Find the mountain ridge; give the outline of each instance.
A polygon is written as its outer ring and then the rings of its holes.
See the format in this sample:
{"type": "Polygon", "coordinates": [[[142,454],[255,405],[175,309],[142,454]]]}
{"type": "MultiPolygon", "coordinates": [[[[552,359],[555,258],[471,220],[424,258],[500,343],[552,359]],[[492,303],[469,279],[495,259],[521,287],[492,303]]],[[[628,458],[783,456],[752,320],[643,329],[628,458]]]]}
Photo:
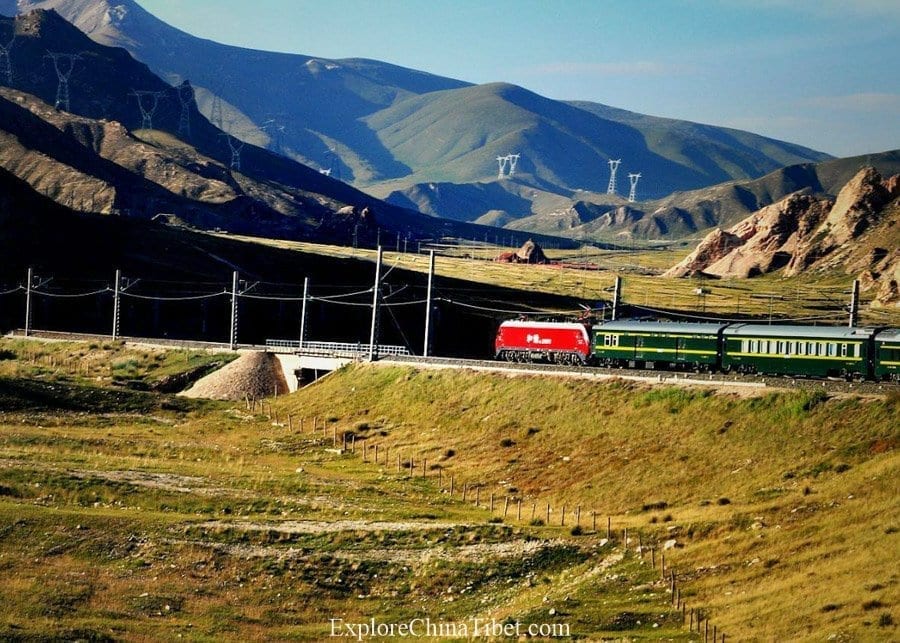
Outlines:
{"type": "Polygon", "coordinates": [[[734,130],[642,116],[589,103],[554,101],[506,84],[479,86],[369,59],[326,59],[298,54],[270,53],[228,46],[194,37],[161,22],[131,0],[20,0],[0,0],[0,11],[53,8],[100,41],[125,47],[173,85],[189,79],[198,90],[198,102],[207,117],[222,106],[227,121],[235,124],[235,135],[273,148],[311,166],[325,169],[366,189],[385,181],[405,178],[409,182],[488,182],[496,173],[497,154],[521,153],[524,177],[537,188],[561,193],[578,188],[605,192],[609,158],[625,158],[622,170],[644,172],[643,194],[652,197],[732,179],[751,178],[791,163],[828,158],[823,153],[734,130]],[[418,160],[418,154],[440,142],[424,128],[417,132],[399,106],[410,99],[430,97],[419,101],[419,122],[438,111],[450,112],[442,129],[469,143],[445,146],[446,155],[418,160]],[[464,105],[468,95],[495,92],[490,112],[471,112],[462,120],[445,103],[464,105]],[[478,145],[481,138],[467,133],[496,123],[500,131],[489,136],[496,146],[478,145]],[[647,146],[647,132],[669,130],[663,146],[647,146]],[[393,136],[401,125],[416,142],[393,136]],[[454,97],[433,95],[443,92],[460,92],[454,97]],[[628,144],[617,150],[616,140],[628,144]],[[704,138],[689,140],[704,131],[704,138]]]}

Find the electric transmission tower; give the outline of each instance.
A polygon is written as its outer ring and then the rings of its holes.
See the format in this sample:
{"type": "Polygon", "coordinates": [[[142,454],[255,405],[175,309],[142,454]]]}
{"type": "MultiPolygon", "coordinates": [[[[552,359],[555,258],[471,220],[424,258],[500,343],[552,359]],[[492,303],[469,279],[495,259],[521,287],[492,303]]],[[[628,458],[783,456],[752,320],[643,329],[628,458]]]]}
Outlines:
{"type": "Polygon", "coordinates": [[[218,129],[223,130],[223,114],[220,97],[216,94],[213,94],[210,115],[209,119],[218,129]]]}
{"type": "Polygon", "coordinates": [[[508,157],[504,156],[498,156],[496,159],[499,166],[498,179],[504,178],[507,165],[508,161],[508,157]]]}
{"type": "Polygon", "coordinates": [[[274,118],[268,118],[259,129],[271,134],[271,139],[272,149],[276,152],[283,155],[284,151],[283,139],[287,128],[274,118]]]}
{"type": "Polygon", "coordinates": [[[509,162],[509,172],[508,176],[514,176],[517,164],[521,154],[508,154],[507,158],[509,162]]]}
{"type": "Polygon", "coordinates": [[[232,155],[230,168],[234,170],[241,171],[241,153],[245,145],[245,142],[235,137],[228,133],[219,134],[225,137],[232,155]]]}
{"type": "Polygon", "coordinates": [[[641,177],[641,173],[629,173],[630,187],[628,202],[633,203],[636,201],[636,190],[638,182],[641,177]]]}
{"type": "Polygon", "coordinates": [[[0,45],[0,77],[5,77],[7,86],[12,86],[13,78],[12,63],[11,65],[10,51],[16,39],[16,35],[14,33],[11,39],[6,45],[0,45]]]}
{"type": "Polygon", "coordinates": [[[142,117],[141,129],[153,129],[152,119],[158,108],[160,99],[164,97],[165,92],[161,91],[141,91],[133,90],[132,93],[136,98],[142,117]],[[144,102],[147,98],[147,103],[144,102]]]}
{"type": "Polygon", "coordinates": [[[58,84],[55,108],[70,112],[70,103],[69,80],[74,70],[75,62],[81,58],[81,54],[76,54],[52,52],[48,52],[45,58],[52,59],[58,79],[58,84]]]}
{"type": "Polygon", "coordinates": [[[509,154],[505,156],[499,156],[496,158],[499,167],[498,178],[499,179],[506,177],[512,177],[515,173],[516,167],[520,157],[520,154],[509,154]]]}
{"type": "Polygon", "coordinates": [[[607,194],[614,195],[616,194],[616,176],[618,168],[621,163],[621,159],[615,160],[610,159],[608,162],[610,170],[610,177],[607,192],[607,194]]]}
{"type": "Polygon", "coordinates": [[[187,80],[175,89],[181,106],[177,135],[184,140],[190,140],[191,136],[190,113],[190,106],[194,103],[195,99],[194,89],[187,80]]]}

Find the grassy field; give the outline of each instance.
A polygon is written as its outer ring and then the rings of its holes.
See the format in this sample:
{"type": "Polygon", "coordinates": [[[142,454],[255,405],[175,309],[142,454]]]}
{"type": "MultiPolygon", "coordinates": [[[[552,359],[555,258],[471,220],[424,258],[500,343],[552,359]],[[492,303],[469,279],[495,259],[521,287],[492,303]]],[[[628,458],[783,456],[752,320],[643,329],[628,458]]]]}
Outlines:
{"type": "Polygon", "coordinates": [[[115,344],[0,340],[0,609],[0,640],[321,640],[330,633],[330,619],[403,623],[415,618],[474,627],[476,617],[510,623],[566,625],[575,636],[690,640],[650,562],[591,531],[500,518],[483,495],[479,508],[429,478],[362,461],[361,454],[337,451],[329,434],[353,426],[364,443],[358,412],[318,415],[326,437],[310,430],[316,408],[304,416],[300,407],[317,401],[316,387],[249,411],[245,404],[189,400],[156,390],[153,383],[196,369],[196,361],[225,362],[231,355],[149,350],[115,344]],[[285,427],[286,412],[298,405],[298,412],[285,427]]]}
{"type": "MultiPolygon", "coordinates": [[[[678,310],[698,317],[721,315],[753,315],[776,319],[816,320],[819,324],[846,324],[852,279],[850,275],[810,274],[787,278],[775,273],[753,279],[737,280],[662,279],[658,275],[691,253],[692,247],[656,249],[648,248],[612,251],[586,247],[581,250],[548,250],[547,255],[564,265],[535,266],[494,263],[492,259],[509,248],[475,245],[439,249],[436,264],[437,275],[466,279],[480,283],[578,297],[592,305],[600,299],[610,300],[616,276],[623,277],[623,303],[654,309],[678,310]],[[697,288],[706,291],[698,295],[697,288]]],[[[241,237],[243,240],[284,249],[291,249],[337,257],[354,257],[375,262],[375,251],[297,242],[241,237]]],[[[861,296],[861,323],[880,325],[900,325],[900,309],[869,307],[873,294],[864,292],[861,296]]],[[[384,251],[384,264],[421,272],[428,272],[427,254],[418,254],[419,248],[408,247],[409,252],[384,251]]]]}
{"type": "Polygon", "coordinates": [[[319,640],[329,634],[329,620],[403,622],[418,617],[474,627],[474,619],[567,625],[573,637],[697,640],[683,625],[647,549],[653,545],[676,573],[680,595],[733,640],[894,640],[898,635],[900,577],[895,568],[900,526],[898,506],[900,397],[867,398],[784,392],[735,392],[563,380],[359,365],[336,372],[315,385],[248,410],[247,404],[189,400],[154,390],[151,372],[189,372],[195,359],[222,362],[231,356],[142,349],[116,344],[7,340],[0,342],[0,637],[6,640],[64,639],[319,640]],[[108,365],[131,361],[127,379],[116,380],[108,365]],[[630,532],[628,552],[621,547],[624,527],[630,532]],[[607,518],[615,540],[605,542],[607,518]]]}

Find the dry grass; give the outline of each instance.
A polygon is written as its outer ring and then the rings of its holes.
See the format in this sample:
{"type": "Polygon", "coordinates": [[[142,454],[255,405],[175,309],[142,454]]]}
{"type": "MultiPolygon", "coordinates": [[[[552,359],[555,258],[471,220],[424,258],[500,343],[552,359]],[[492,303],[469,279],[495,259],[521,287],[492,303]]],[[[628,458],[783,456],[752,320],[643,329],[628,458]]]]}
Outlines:
{"type": "Polygon", "coordinates": [[[900,519],[896,503],[900,465],[895,449],[900,442],[900,408],[893,399],[826,399],[813,393],[770,393],[752,397],[616,383],[606,385],[536,378],[363,367],[333,376],[303,393],[278,401],[282,412],[336,416],[339,427],[350,428],[365,418],[369,442],[441,465],[458,483],[483,484],[482,494],[523,496],[526,507],[553,505],[555,521],[561,504],[611,516],[615,525],[642,531],[644,539],[660,542],[673,536],[686,547],[667,554],[689,589],[688,604],[708,606],[715,621],[737,640],[818,640],[832,633],[855,640],[884,640],[897,631],[878,622],[896,618],[900,589],[900,576],[893,571],[900,519]]]}
{"type": "MultiPolygon", "coordinates": [[[[328,618],[402,620],[425,616],[454,621],[494,615],[531,622],[566,621],[581,635],[602,636],[614,631],[629,636],[685,638],[650,568],[631,557],[621,561],[592,534],[568,538],[566,529],[491,523],[488,511],[440,493],[434,480],[409,479],[390,468],[364,464],[358,456],[331,451],[331,440],[290,428],[240,404],[188,400],[115,386],[98,361],[99,378],[36,367],[29,362],[4,363],[0,387],[0,639],[158,640],[179,637],[198,640],[321,640],[328,633],[328,618]],[[346,521],[389,521],[393,524],[361,529],[346,521]],[[297,520],[323,529],[294,530],[297,520]],[[607,580],[606,574],[630,578],[627,584],[607,580]],[[603,590],[604,604],[587,599],[603,590]],[[622,613],[637,615],[622,625],[622,613]],[[549,619],[550,606],[561,616],[549,619]]],[[[57,363],[79,348],[77,344],[40,344],[39,348],[57,363]]],[[[139,374],[157,357],[129,356],[139,374]]],[[[4,339],[0,348],[17,354],[22,345],[4,339]]],[[[165,359],[186,364],[185,352],[175,351],[165,359]]],[[[343,418],[328,424],[345,428],[343,418]]],[[[351,425],[363,432],[362,420],[351,425]]]]}
{"type": "MultiPolygon", "coordinates": [[[[838,274],[810,274],[789,278],[774,274],[746,280],[663,279],[657,275],[690,253],[690,248],[670,249],[639,249],[635,251],[607,251],[591,248],[575,251],[549,250],[548,255],[561,261],[590,266],[589,270],[551,266],[535,266],[500,264],[489,260],[507,248],[487,247],[442,250],[435,263],[438,275],[469,280],[484,284],[579,297],[590,303],[610,298],[616,275],[623,276],[623,301],[628,304],[680,311],[695,315],[752,315],[785,319],[819,318],[820,323],[845,324],[852,276],[838,274]],[[705,295],[696,294],[698,287],[707,291],[705,295]]],[[[268,246],[336,257],[353,257],[375,262],[375,251],[288,241],[241,237],[243,240],[268,246]]],[[[863,292],[861,319],[863,323],[883,325],[900,325],[900,309],[869,309],[868,304],[874,294],[863,292]]],[[[428,271],[428,255],[414,253],[417,249],[409,248],[409,253],[386,251],[383,258],[386,264],[420,272],[428,271]]]]}

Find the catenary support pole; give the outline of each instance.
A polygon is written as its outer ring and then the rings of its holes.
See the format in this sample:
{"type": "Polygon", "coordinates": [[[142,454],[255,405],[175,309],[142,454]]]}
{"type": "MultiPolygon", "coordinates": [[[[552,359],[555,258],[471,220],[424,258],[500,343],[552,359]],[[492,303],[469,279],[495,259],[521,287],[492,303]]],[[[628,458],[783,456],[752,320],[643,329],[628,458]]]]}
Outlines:
{"type": "Polygon", "coordinates": [[[429,270],[427,286],[426,308],[423,356],[427,357],[430,356],[432,299],[432,292],[435,269],[435,250],[429,250],[429,270]]]}
{"type": "Polygon", "coordinates": [[[118,268],[115,273],[113,311],[112,334],[112,339],[116,340],[119,334],[120,318],[120,296],[121,272],[118,268]]]}
{"type": "Polygon", "coordinates": [[[372,316],[369,347],[369,360],[374,361],[377,357],[378,349],[377,345],[378,339],[378,321],[380,293],[381,269],[383,253],[382,247],[378,247],[374,287],[373,290],[372,316]]]}
{"type": "Polygon", "coordinates": [[[29,336],[31,331],[32,303],[33,268],[29,267],[27,271],[26,294],[25,326],[25,337],[29,336]]]}
{"type": "Polygon", "coordinates": [[[238,271],[233,271],[232,290],[231,312],[230,341],[230,349],[235,351],[237,343],[238,319],[238,293],[239,275],[238,271]]]}
{"type": "Polygon", "coordinates": [[[304,280],[303,298],[301,312],[300,339],[300,349],[304,349],[304,344],[306,337],[307,304],[309,287],[309,279],[307,276],[304,280]]]}
{"type": "Polygon", "coordinates": [[[859,280],[854,280],[852,287],[851,298],[849,322],[849,328],[854,328],[857,324],[859,301],[859,280]]]}
{"type": "Polygon", "coordinates": [[[618,318],[618,311],[620,303],[621,289],[621,285],[622,281],[620,276],[616,276],[615,281],[612,307],[611,320],[615,322],[618,318]]]}

